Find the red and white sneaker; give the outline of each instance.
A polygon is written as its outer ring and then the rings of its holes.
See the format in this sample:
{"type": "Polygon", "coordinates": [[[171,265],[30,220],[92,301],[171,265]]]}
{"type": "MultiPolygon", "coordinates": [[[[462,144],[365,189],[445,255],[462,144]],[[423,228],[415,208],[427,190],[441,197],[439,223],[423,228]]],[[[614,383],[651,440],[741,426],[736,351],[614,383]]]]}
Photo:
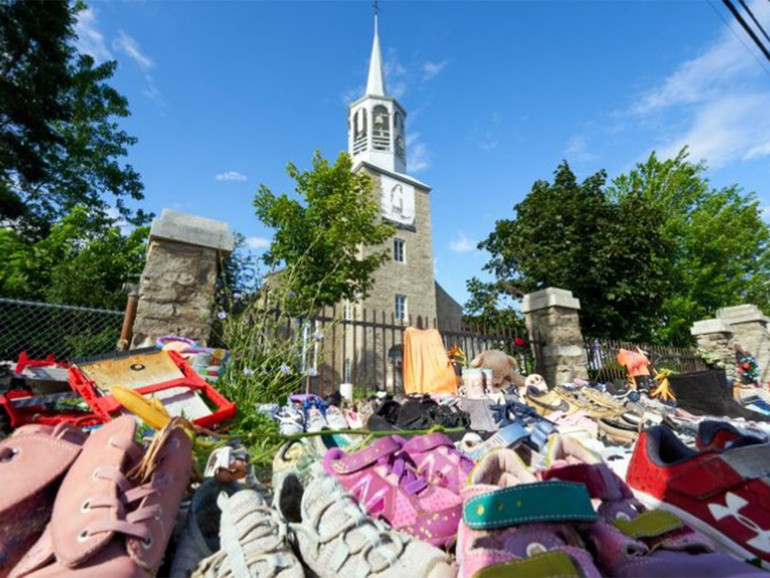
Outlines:
{"type": "Polygon", "coordinates": [[[640,434],[629,466],[626,480],[640,501],[649,507],[667,510],[735,556],[745,560],[759,559],[763,568],[770,569],[770,477],[770,442],[751,444],[719,451],[711,450],[700,452],[687,447],[672,431],[657,425],[640,434]]]}
{"type": "Polygon", "coordinates": [[[721,450],[730,448],[736,446],[743,446],[753,444],[760,444],[767,441],[767,437],[759,432],[743,433],[728,422],[720,421],[707,420],[700,422],[695,440],[696,448],[701,451],[710,450],[721,450]]]}

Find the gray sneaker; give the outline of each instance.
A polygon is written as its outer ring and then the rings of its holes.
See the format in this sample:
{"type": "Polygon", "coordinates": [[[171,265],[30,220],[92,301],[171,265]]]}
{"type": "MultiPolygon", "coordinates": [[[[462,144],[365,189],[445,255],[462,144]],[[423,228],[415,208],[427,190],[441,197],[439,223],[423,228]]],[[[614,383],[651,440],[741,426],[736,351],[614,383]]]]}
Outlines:
{"type": "Polygon", "coordinates": [[[304,578],[304,572],[300,563],[290,548],[286,539],[286,525],[279,517],[277,512],[267,504],[262,494],[253,490],[246,489],[229,496],[226,492],[221,492],[217,499],[217,503],[221,512],[220,531],[220,549],[216,553],[200,562],[192,577],[197,578],[228,578],[232,577],[273,578],[304,578]]]}
{"type": "Polygon", "coordinates": [[[287,474],[281,477],[280,486],[275,488],[275,507],[288,522],[295,545],[306,566],[320,578],[357,578],[363,576],[372,576],[380,578],[401,578],[405,576],[414,576],[434,578],[455,577],[456,571],[446,554],[437,548],[394,530],[382,521],[372,519],[361,508],[355,498],[332,477],[327,475],[319,463],[310,467],[309,475],[287,474]],[[306,478],[310,481],[305,485],[301,478],[306,478]]]}

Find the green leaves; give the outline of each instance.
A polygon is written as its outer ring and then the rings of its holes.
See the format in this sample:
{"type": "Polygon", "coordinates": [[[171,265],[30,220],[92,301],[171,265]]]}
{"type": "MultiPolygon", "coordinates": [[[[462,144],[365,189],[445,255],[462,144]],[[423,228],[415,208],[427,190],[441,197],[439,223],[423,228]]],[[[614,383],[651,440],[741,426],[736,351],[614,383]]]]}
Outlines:
{"type": "Polygon", "coordinates": [[[287,172],[296,182],[295,192],[298,199],[293,199],[285,194],[277,196],[265,185],[260,186],[254,200],[257,217],[267,226],[276,229],[273,242],[264,256],[265,263],[272,268],[288,265],[292,266],[291,285],[299,309],[312,309],[337,303],[343,298],[354,299],[357,294],[365,295],[372,289],[372,274],[388,257],[388,252],[378,247],[393,235],[393,228],[381,221],[378,203],[373,194],[371,178],[364,172],[353,173],[350,157],[342,152],[333,166],[316,151],[312,161],[312,170],[301,171],[292,163],[288,163],[287,172]]]}
{"type": "Polygon", "coordinates": [[[598,337],[688,345],[692,340],[689,331],[694,321],[713,315],[717,308],[751,301],[763,309],[770,306],[767,289],[770,280],[770,234],[754,194],[744,195],[738,186],[712,190],[705,176],[705,164],[689,162],[686,148],[674,158],[660,161],[655,154],[605,187],[606,175],[602,170],[579,184],[565,161],[556,169],[553,182],[535,181],[530,193],[514,209],[516,218],[500,221],[481,247],[491,252],[485,268],[496,280],[484,286],[472,279],[468,286],[473,296],[467,307],[477,312],[488,306],[492,295],[515,297],[549,286],[570,289],[581,302],[581,324],[585,334],[598,337]]]}
{"type": "Polygon", "coordinates": [[[118,128],[115,119],[129,116],[128,102],[107,83],[115,72],[115,61],[96,65],[90,56],[78,54],[75,48],[76,35],[74,29],[77,13],[85,7],[82,3],[70,4],[65,0],[1,0],[0,5],[0,219],[10,220],[17,231],[34,240],[44,237],[51,224],[78,206],[87,206],[95,217],[105,218],[110,203],[114,203],[122,217],[137,225],[146,223],[148,216],[141,211],[132,212],[124,204],[124,198],[143,199],[143,186],[137,172],[129,165],[119,162],[136,140],[118,128]]]}

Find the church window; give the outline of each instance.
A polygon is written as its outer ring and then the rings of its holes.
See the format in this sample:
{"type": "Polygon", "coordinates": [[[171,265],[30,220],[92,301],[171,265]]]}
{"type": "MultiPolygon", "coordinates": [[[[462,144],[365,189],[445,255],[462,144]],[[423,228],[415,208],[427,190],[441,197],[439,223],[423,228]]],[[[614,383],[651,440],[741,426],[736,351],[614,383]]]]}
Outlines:
{"type": "Polygon", "coordinates": [[[353,123],[354,131],[353,154],[356,154],[366,149],[367,141],[366,137],[367,131],[367,122],[366,109],[362,108],[354,113],[354,118],[353,123]]]}
{"type": "Polygon", "coordinates": [[[405,241],[401,239],[396,238],[394,241],[394,251],[393,258],[395,262],[404,263],[405,261],[405,241]]]}
{"type": "Polygon", "coordinates": [[[378,105],[372,111],[373,127],[372,138],[374,150],[386,151],[390,150],[390,116],[386,106],[378,105]]]}
{"type": "Polygon", "coordinates": [[[395,316],[396,320],[405,321],[407,316],[407,297],[404,295],[395,295],[395,316]]]}

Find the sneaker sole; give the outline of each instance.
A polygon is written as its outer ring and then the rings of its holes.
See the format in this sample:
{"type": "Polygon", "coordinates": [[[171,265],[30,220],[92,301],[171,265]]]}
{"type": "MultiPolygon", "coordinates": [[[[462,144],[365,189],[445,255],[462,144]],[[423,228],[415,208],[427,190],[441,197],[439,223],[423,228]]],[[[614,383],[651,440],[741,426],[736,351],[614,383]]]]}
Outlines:
{"type": "Polygon", "coordinates": [[[692,514],[671,504],[658,499],[641,491],[632,490],[636,497],[646,506],[651,509],[657,509],[667,511],[678,517],[689,526],[703,535],[708,539],[718,548],[745,562],[758,559],[763,570],[770,570],[770,562],[765,561],[743,547],[727,536],[692,514]]]}

